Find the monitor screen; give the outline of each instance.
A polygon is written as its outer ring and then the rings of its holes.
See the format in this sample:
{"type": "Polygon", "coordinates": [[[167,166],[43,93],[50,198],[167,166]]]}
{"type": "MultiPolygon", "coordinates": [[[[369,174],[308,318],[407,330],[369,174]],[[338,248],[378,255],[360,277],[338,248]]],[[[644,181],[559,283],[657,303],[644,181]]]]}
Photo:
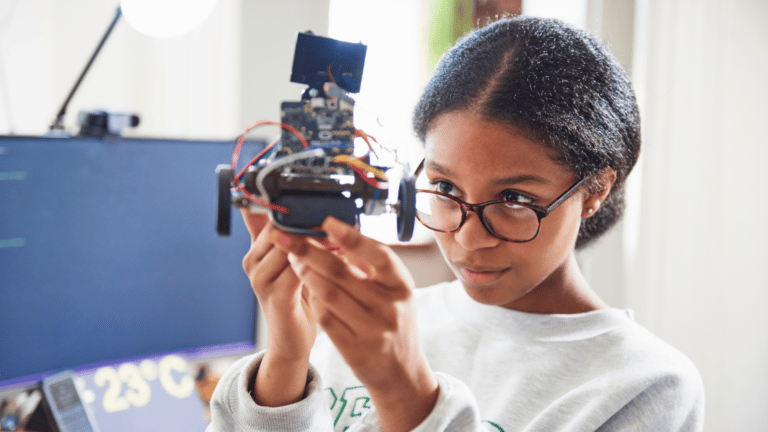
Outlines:
{"type": "MultiPolygon", "coordinates": [[[[35,375],[120,359],[191,350],[239,347],[254,349],[257,303],[240,263],[251,242],[243,224],[233,220],[231,238],[219,238],[215,231],[216,203],[216,164],[230,162],[233,142],[138,139],[0,137],[0,384],[36,379],[35,375]]],[[[260,145],[251,145],[254,155],[260,145]]]]}

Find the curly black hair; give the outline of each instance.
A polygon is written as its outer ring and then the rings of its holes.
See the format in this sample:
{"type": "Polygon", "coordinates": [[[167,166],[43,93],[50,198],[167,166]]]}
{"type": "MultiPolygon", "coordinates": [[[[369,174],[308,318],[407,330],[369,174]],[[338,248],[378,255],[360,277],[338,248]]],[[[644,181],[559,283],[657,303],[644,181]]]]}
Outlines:
{"type": "Polygon", "coordinates": [[[502,18],[462,37],[453,48],[444,54],[416,107],[413,119],[413,126],[417,136],[423,141],[433,122],[441,114],[458,111],[474,111],[491,121],[507,125],[554,150],[557,155],[557,161],[581,178],[591,176],[591,189],[600,190],[598,173],[607,168],[614,168],[616,179],[608,197],[592,217],[583,219],[576,243],[577,250],[587,246],[617,223],[624,211],[624,182],[637,160],[640,149],[640,119],[636,100],[629,78],[619,62],[600,41],[591,35],[557,20],[528,17],[502,18]]]}

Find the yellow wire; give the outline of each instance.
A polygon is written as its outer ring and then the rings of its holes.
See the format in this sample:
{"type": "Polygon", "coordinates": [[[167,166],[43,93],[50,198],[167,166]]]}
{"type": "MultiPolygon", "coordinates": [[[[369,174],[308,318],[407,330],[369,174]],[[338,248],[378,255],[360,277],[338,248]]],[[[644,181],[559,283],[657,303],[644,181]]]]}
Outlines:
{"type": "Polygon", "coordinates": [[[383,171],[365,163],[365,162],[351,156],[343,155],[333,157],[332,161],[342,163],[360,168],[366,172],[372,173],[374,176],[383,181],[388,181],[386,175],[383,171]]]}

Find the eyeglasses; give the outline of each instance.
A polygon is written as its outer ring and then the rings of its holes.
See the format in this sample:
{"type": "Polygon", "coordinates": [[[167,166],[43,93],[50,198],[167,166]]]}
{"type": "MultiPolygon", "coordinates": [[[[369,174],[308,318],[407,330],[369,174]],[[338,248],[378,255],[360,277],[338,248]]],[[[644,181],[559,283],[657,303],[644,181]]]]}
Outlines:
{"type": "MultiPolygon", "coordinates": [[[[417,189],[415,198],[417,219],[429,229],[440,232],[454,232],[460,229],[465,222],[469,211],[475,211],[488,232],[501,240],[519,243],[528,242],[534,239],[539,233],[541,220],[549,214],[578,191],[587,178],[585,177],[575,183],[546,207],[523,202],[495,200],[477,204],[470,204],[451,195],[434,190],[422,189],[417,189]]],[[[424,161],[422,161],[415,173],[417,180],[423,169],[424,161]]]]}

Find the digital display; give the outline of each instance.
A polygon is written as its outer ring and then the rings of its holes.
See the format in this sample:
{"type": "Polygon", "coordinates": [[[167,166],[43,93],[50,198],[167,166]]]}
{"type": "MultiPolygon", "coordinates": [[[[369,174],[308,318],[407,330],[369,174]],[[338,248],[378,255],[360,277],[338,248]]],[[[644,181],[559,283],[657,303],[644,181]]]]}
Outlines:
{"type": "MultiPolygon", "coordinates": [[[[10,380],[89,364],[210,347],[253,345],[257,303],[241,264],[251,240],[242,222],[234,220],[231,238],[219,238],[215,231],[216,203],[216,165],[231,160],[233,142],[126,139],[0,137],[0,320],[0,387],[7,386],[10,380]]],[[[250,143],[244,150],[243,158],[253,157],[264,145],[250,143]]]]}

